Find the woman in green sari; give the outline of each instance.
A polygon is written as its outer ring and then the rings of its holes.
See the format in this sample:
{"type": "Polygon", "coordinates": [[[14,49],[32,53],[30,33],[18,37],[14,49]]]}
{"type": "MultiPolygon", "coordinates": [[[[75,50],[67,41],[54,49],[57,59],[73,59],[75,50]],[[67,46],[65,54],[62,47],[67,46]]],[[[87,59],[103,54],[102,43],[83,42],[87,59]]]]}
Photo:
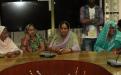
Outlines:
{"type": "Polygon", "coordinates": [[[94,50],[97,52],[108,51],[112,51],[112,49],[116,48],[117,45],[114,43],[117,31],[116,22],[112,20],[108,21],[104,24],[104,26],[98,37],[94,46],[94,50]]]}
{"type": "Polygon", "coordinates": [[[45,50],[44,40],[42,38],[37,32],[36,29],[33,24],[28,24],[25,29],[25,36],[22,38],[21,43],[21,49],[25,52],[30,52],[41,51],[45,50]]]}

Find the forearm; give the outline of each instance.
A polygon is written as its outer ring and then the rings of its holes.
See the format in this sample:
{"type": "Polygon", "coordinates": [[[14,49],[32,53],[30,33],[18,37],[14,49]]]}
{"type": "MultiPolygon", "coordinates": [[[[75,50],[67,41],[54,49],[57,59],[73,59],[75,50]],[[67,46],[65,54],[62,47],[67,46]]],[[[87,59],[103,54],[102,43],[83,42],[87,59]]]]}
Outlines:
{"type": "Polygon", "coordinates": [[[18,56],[23,54],[23,51],[21,50],[17,50],[12,52],[8,52],[4,55],[7,56],[9,58],[17,57],[18,56]]]}
{"type": "Polygon", "coordinates": [[[63,48],[65,49],[60,49],[59,52],[61,54],[70,53],[74,51],[70,48],[63,48]]]}
{"type": "Polygon", "coordinates": [[[105,50],[101,47],[97,46],[94,48],[94,51],[99,52],[101,52],[105,50]]]}
{"type": "Polygon", "coordinates": [[[45,46],[44,43],[41,43],[38,49],[40,51],[44,51],[45,50],[45,46]]]}
{"type": "Polygon", "coordinates": [[[84,25],[87,25],[91,23],[92,21],[88,18],[84,18],[79,21],[84,25]]]}

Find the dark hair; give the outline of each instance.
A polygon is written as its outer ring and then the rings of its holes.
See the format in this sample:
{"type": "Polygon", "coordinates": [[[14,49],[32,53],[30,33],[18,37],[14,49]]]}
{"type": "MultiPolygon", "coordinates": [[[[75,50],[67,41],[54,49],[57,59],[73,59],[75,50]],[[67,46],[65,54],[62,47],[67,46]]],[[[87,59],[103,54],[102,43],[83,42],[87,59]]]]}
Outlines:
{"type": "Polygon", "coordinates": [[[25,34],[27,32],[29,27],[33,26],[34,28],[35,29],[36,29],[34,25],[35,24],[28,24],[25,28],[25,34]]]}
{"type": "Polygon", "coordinates": [[[121,19],[119,20],[118,21],[117,25],[120,29],[121,27],[121,19]]]}
{"type": "Polygon", "coordinates": [[[62,25],[65,24],[66,24],[66,25],[69,30],[70,27],[70,23],[67,21],[61,21],[59,25],[59,27],[60,29],[62,25]]]}
{"type": "Polygon", "coordinates": [[[92,0],[88,0],[88,3],[90,3],[90,1],[93,1],[95,3],[96,0],[92,0]]]}

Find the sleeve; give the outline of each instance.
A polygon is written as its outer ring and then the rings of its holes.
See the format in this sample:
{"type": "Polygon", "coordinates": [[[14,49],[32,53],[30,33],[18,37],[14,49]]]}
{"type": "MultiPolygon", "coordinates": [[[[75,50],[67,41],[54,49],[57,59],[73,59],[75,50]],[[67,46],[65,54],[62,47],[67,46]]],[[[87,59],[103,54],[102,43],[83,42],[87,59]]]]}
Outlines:
{"type": "Polygon", "coordinates": [[[104,50],[104,49],[97,45],[94,46],[94,51],[99,52],[105,51],[104,50]]]}
{"type": "Polygon", "coordinates": [[[73,40],[72,38],[73,42],[73,45],[71,49],[73,50],[71,51],[80,51],[81,50],[79,44],[78,38],[76,34],[74,32],[73,34],[73,40]]]}
{"type": "Polygon", "coordinates": [[[21,51],[19,52],[23,53],[23,51],[17,47],[15,43],[9,38],[8,37],[9,43],[9,48],[10,52],[17,51],[21,51]]]}

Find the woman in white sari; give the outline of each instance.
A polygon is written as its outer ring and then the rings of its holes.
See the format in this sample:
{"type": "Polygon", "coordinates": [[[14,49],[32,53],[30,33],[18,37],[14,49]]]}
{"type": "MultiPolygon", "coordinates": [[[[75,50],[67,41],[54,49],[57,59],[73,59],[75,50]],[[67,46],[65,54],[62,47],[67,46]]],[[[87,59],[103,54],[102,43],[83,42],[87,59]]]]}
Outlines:
{"type": "Polygon", "coordinates": [[[7,28],[6,30],[5,26],[0,26],[0,54],[3,55],[7,56],[8,57],[14,57],[22,53],[22,51],[15,45],[13,41],[9,38],[7,28]]]}
{"type": "Polygon", "coordinates": [[[56,33],[49,46],[49,50],[62,54],[63,53],[68,53],[77,51],[81,51],[80,50],[79,42],[77,36],[74,32],[70,31],[70,24],[66,21],[62,21],[59,26],[59,31],[56,33]]]}

